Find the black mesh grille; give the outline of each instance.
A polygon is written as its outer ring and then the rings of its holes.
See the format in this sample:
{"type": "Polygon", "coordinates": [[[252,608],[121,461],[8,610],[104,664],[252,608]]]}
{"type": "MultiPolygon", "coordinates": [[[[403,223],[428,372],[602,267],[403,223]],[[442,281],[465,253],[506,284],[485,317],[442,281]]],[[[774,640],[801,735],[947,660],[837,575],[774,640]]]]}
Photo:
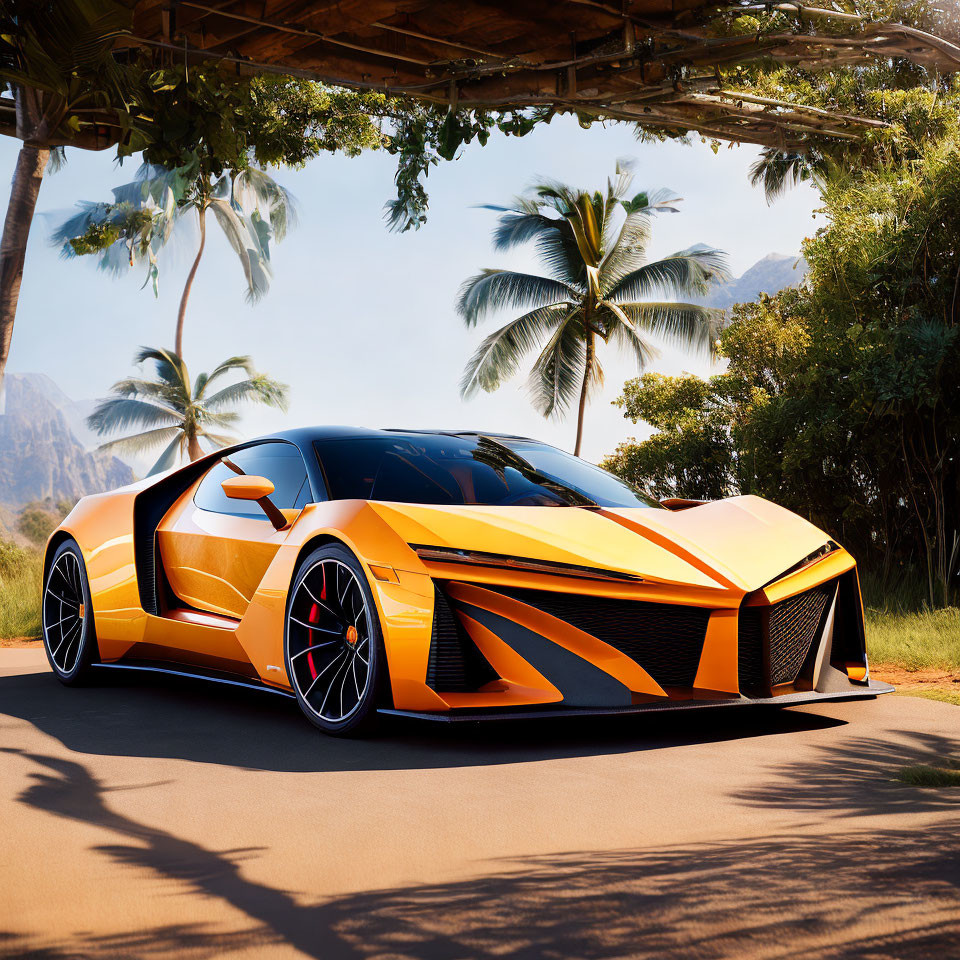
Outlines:
{"type": "Polygon", "coordinates": [[[426,681],[433,690],[451,692],[467,692],[476,690],[499,676],[470,638],[453,613],[444,595],[435,587],[435,607],[426,681]]]}
{"type": "Polygon", "coordinates": [[[616,648],[636,662],[663,687],[692,687],[696,676],[711,611],[703,608],[541,591],[500,587],[498,591],[560,619],[616,648]]]}
{"type": "Polygon", "coordinates": [[[819,624],[835,587],[835,583],[828,583],[781,601],[770,608],[769,620],[771,685],[792,683],[796,678],[813,643],[817,638],[819,624]]]}
{"type": "Polygon", "coordinates": [[[765,674],[763,644],[764,621],[768,607],[742,607],[739,614],[738,657],[739,684],[742,692],[753,693],[765,685],[765,674]]]}
{"type": "Polygon", "coordinates": [[[738,648],[738,667],[741,692],[749,696],[769,696],[772,687],[796,681],[813,645],[819,637],[824,614],[836,588],[836,581],[832,581],[769,606],[742,606],[739,613],[738,648]]]}

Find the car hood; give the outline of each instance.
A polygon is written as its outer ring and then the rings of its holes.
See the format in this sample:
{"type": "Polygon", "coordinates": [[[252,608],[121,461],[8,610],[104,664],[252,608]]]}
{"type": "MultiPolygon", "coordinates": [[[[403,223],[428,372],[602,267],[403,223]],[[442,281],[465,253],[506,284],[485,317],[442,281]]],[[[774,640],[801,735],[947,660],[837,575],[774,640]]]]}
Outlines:
{"type": "Polygon", "coordinates": [[[743,495],[678,511],[652,508],[602,508],[598,509],[475,505],[442,506],[371,502],[372,507],[407,543],[487,552],[561,563],[585,565],[638,575],[649,581],[718,589],[751,591],[765,585],[829,540],[826,534],[802,518],[762,498],[743,495]]]}

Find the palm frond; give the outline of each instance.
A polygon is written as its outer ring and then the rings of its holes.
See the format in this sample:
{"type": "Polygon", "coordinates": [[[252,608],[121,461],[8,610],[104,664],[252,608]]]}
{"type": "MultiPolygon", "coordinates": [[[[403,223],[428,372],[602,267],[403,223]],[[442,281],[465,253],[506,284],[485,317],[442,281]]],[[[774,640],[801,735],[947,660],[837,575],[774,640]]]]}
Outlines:
{"type": "Polygon", "coordinates": [[[174,438],[179,442],[182,432],[179,426],[170,426],[146,431],[130,436],[112,440],[98,446],[99,451],[123,452],[136,455],[154,448],[160,444],[174,438]]]}
{"type": "Polygon", "coordinates": [[[602,286],[605,290],[605,298],[619,302],[636,300],[657,295],[701,295],[707,292],[711,282],[729,278],[726,253],[701,244],[654,262],[646,264],[620,277],[612,273],[602,273],[602,286]]]}
{"type": "MultiPolygon", "coordinates": [[[[249,378],[255,376],[256,372],[252,358],[248,355],[239,355],[228,358],[220,363],[207,375],[203,385],[204,390],[213,382],[227,373],[236,370],[243,370],[249,378]]],[[[197,397],[202,396],[202,391],[197,390],[197,397]]],[[[198,375],[198,384],[201,379],[198,375]]]]}
{"type": "Polygon", "coordinates": [[[263,208],[267,213],[273,237],[279,242],[284,239],[288,230],[297,226],[297,204],[292,194],[279,184],[264,170],[251,166],[234,176],[232,185],[234,205],[248,213],[263,208]]]}
{"type": "Polygon", "coordinates": [[[161,454],[148,473],[149,476],[155,475],[171,468],[175,463],[179,454],[182,454],[185,446],[185,437],[182,436],[174,438],[168,446],[161,454]]]}
{"type": "Polygon", "coordinates": [[[535,362],[527,382],[527,391],[534,406],[544,417],[562,416],[579,390],[582,382],[585,354],[584,334],[578,311],[569,316],[564,323],[559,325],[535,362]]]}
{"type": "Polygon", "coordinates": [[[658,302],[626,303],[620,302],[615,305],[627,316],[634,327],[689,349],[708,353],[714,358],[717,354],[718,347],[717,340],[722,324],[723,312],[693,304],[670,302],[658,302]]]}
{"type": "Polygon", "coordinates": [[[229,385],[206,399],[203,404],[206,410],[216,411],[226,406],[248,401],[254,401],[283,410],[287,410],[287,386],[272,380],[264,375],[258,375],[252,378],[229,385]]]}
{"type": "Polygon", "coordinates": [[[480,389],[490,392],[515,374],[520,362],[525,355],[536,347],[552,326],[561,321],[570,309],[570,305],[563,303],[540,307],[508,323],[484,339],[466,366],[460,384],[461,397],[470,397],[480,389]]]}
{"type": "Polygon", "coordinates": [[[468,326],[473,326],[488,312],[509,308],[537,308],[561,300],[577,300],[577,291],[565,283],[549,278],[497,269],[486,269],[466,281],[461,287],[457,307],[458,312],[468,326]]]}
{"type": "Polygon", "coordinates": [[[238,442],[238,438],[234,436],[222,434],[215,434],[204,431],[202,435],[204,439],[208,440],[217,449],[232,445],[238,442]]]}
{"type": "Polygon", "coordinates": [[[829,173],[830,163],[828,159],[813,149],[806,152],[796,151],[782,151],[772,147],[767,147],[762,150],[760,157],[750,166],[749,177],[751,185],[763,187],[767,204],[771,204],[791,188],[809,180],[819,184],[829,173]]]}
{"type": "Polygon", "coordinates": [[[173,426],[179,422],[177,415],[169,409],[147,401],[134,398],[114,397],[101,400],[87,419],[88,427],[99,435],[103,435],[134,427],[142,427],[173,426]]]}
{"type": "Polygon", "coordinates": [[[154,361],[157,376],[163,381],[169,385],[170,389],[189,401],[191,394],[191,380],[184,360],[173,351],[161,348],[142,347],[134,357],[134,362],[139,365],[149,360],[154,361]]]}
{"type": "Polygon", "coordinates": [[[210,201],[209,208],[213,211],[218,223],[241,264],[247,288],[247,299],[253,303],[269,289],[270,275],[263,261],[263,254],[258,236],[248,222],[243,221],[228,201],[221,198],[215,198],[210,201]]]}
{"type": "Polygon", "coordinates": [[[637,362],[639,372],[643,370],[656,358],[658,352],[654,346],[648,342],[629,315],[617,304],[604,300],[601,305],[611,314],[611,319],[607,326],[609,341],[621,349],[633,355],[637,362]]]}

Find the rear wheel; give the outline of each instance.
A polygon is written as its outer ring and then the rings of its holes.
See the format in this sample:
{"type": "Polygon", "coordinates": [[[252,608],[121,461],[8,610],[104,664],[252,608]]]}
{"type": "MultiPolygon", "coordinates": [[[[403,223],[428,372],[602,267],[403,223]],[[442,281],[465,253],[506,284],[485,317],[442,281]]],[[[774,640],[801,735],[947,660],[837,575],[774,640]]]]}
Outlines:
{"type": "Polygon", "coordinates": [[[338,544],[328,544],[312,552],[302,563],[294,579],[287,607],[284,644],[287,673],[301,709],[312,723],[328,734],[357,736],[370,732],[375,725],[377,704],[386,672],[381,629],[374,599],[362,567],[350,551],[338,544]]]}
{"type": "Polygon", "coordinates": [[[51,668],[61,682],[68,685],[78,685],[89,679],[92,664],[97,660],[97,644],[87,576],[82,553],[74,540],[66,540],[58,547],[51,560],[42,598],[42,631],[44,647],[51,668]]]}

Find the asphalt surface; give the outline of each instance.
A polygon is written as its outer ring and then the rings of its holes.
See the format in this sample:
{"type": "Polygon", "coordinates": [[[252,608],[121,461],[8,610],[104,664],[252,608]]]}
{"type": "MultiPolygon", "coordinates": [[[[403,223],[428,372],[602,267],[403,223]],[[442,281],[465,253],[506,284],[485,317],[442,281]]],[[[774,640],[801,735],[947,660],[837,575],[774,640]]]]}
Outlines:
{"type": "Polygon", "coordinates": [[[450,727],[393,721],[375,741],[325,739],[301,719],[292,700],[166,678],[114,673],[96,688],[65,689],[48,672],[40,650],[0,650],[0,957],[61,958],[307,957],[318,958],[658,958],[960,958],[960,790],[902,786],[893,776],[901,766],[960,757],[960,708],[907,696],[796,708],[450,727]]]}

